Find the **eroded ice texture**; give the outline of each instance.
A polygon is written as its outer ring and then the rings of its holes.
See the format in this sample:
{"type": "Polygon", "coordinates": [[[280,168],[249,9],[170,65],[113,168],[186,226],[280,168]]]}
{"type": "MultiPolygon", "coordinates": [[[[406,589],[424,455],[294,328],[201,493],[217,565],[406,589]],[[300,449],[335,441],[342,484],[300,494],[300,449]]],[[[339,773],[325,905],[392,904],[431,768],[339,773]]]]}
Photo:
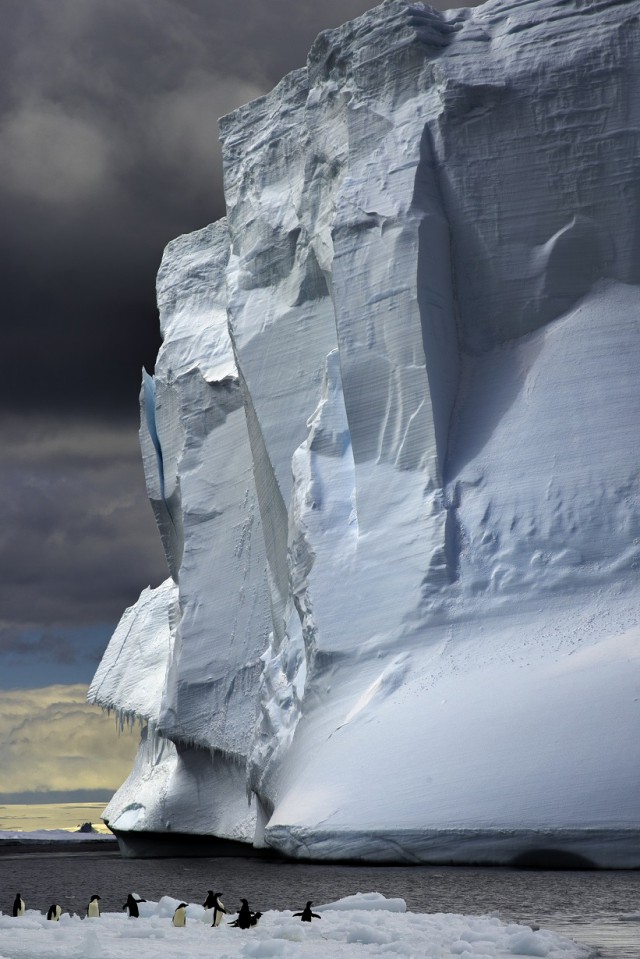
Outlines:
{"type": "Polygon", "coordinates": [[[255,840],[297,857],[501,862],[551,849],[602,865],[640,866],[640,710],[637,566],[640,559],[638,456],[640,330],[639,3],[498,2],[446,13],[393,0],[315,41],[306,67],[285,78],[273,92],[221,120],[228,224],[175,242],[158,281],[161,311],[169,289],[180,293],[146,400],[143,451],[151,496],[178,588],[180,615],[158,715],[162,735],[242,757],[258,814],[255,840]],[[217,415],[226,378],[218,351],[227,325],[235,362],[223,415],[245,422],[242,456],[228,495],[251,490],[242,508],[262,552],[250,575],[268,592],[270,625],[230,594],[226,605],[211,597],[210,560],[226,536],[204,478],[219,469],[224,433],[193,431],[208,362],[215,370],[217,415]],[[219,341],[201,337],[198,299],[180,277],[180,245],[214,264],[219,341]],[[219,618],[226,624],[213,648],[203,639],[219,618]],[[242,656],[230,622],[245,615],[242,656]],[[242,687],[242,702],[225,701],[223,692],[242,687]],[[197,355],[197,376],[183,359],[197,355]]]}
{"type": "Polygon", "coordinates": [[[163,341],[153,378],[145,374],[141,396],[141,445],[148,489],[173,579],[157,600],[164,608],[163,650],[158,649],[153,683],[137,665],[150,657],[145,612],[150,605],[147,590],[116,631],[89,694],[92,700],[150,720],[150,736],[142,745],[134,772],[106,812],[113,829],[180,830],[251,840],[256,812],[247,808],[245,768],[256,716],[259,660],[268,640],[268,611],[263,540],[257,508],[244,411],[226,324],[224,304],[224,269],[228,255],[227,225],[223,222],[172,242],[164,255],[157,286],[163,341]],[[122,672],[135,691],[124,696],[122,672]],[[146,795],[143,803],[135,795],[141,790],[146,795]]]}

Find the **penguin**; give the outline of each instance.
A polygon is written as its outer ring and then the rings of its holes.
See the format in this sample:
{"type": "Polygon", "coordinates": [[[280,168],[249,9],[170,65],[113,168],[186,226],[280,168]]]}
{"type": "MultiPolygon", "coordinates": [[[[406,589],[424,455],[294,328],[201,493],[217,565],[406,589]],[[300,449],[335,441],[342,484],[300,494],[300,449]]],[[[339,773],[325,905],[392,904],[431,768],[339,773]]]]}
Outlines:
{"type": "Polygon", "coordinates": [[[59,921],[62,913],[62,910],[59,904],[52,904],[49,908],[47,914],[47,920],[59,921]]]}
{"type": "Polygon", "coordinates": [[[24,916],[26,909],[25,902],[22,898],[20,893],[17,893],[13,904],[12,911],[12,917],[24,916]]]}
{"type": "Polygon", "coordinates": [[[177,927],[184,927],[186,924],[186,913],[187,903],[182,902],[178,906],[175,911],[172,920],[172,924],[177,927]]]}
{"type": "Polygon", "coordinates": [[[311,911],[312,901],[308,901],[305,907],[301,912],[297,912],[292,915],[295,917],[300,917],[302,921],[311,922],[313,917],[319,919],[322,917],[318,914],[311,911]]]}
{"type": "Polygon", "coordinates": [[[252,913],[249,907],[247,899],[241,899],[242,906],[239,911],[237,919],[230,923],[228,925],[244,929],[250,928],[251,924],[252,913]]]}
{"type": "Polygon", "coordinates": [[[220,925],[223,916],[227,911],[220,899],[221,893],[209,890],[207,897],[202,906],[206,909],[213,909],[213,916],[212,927],[216,927],[220,925]]]}
{"type": "Polygon", "coordinates": [[[92,895],[89,903],[87,906],[87,917],[91,918],[95,918],[100,917],[100,907],[99,903],[101,898],[98,894],[92,895]]]}
{"type": "Polygon", "coordinates": [[[128,895],[126,903],[122,906],[123,910],[127,909],[129,913],[129,918],[139,918],[139,911],[138,906],[140,902],[147,902],[143,899],[135,899],[131,893],[128,895]]]}
{"type": "Polygon", "coordinates": [[[250,926],[253,927],[257,925],[259,920],[262,916],[262,912],[258,911],[256,912],[251,914],[250,926]]]}

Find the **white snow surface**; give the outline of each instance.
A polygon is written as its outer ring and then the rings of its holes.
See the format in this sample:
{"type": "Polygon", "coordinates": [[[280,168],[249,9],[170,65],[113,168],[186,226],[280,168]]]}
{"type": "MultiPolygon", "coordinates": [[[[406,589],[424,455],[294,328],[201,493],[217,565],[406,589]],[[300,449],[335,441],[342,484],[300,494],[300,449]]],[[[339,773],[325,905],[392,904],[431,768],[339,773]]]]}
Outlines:
{"type": "Polygon", "coordinates": [[[223,959],[269,959],[275,957],[316,959],[379,956],[439,959],[497,959],[516,956],[543,957],[547,959],[587,959],[589,950],[549,931],[504,922],[496,917],[408,913],[403,900],[388,900],[376,893],[361,894],[313,909],[323,917],[306,924],[293,917],[293,911],[267,911],[256,926],[246,931],[230,927],[227,922],[211,929],[211,912],[194,903],[188,905],[186,926],[175,929],[170,919],[181,900],[165,896],[159,901],[139,904],[140,918],[131,920],[126,914],[104,913],[97,919],[84,919],[64,913],[59,922],[46,921],[46,916],[29,908],[20,919],[0,914],[0,959],[121,959],[173,959],[177,955],[187,955],[194,959],[208,959],[213,953],[223,959]]]}
{"type": "Polygon", "coordinates": [[[479,8],[445,11],[393,0],[315,41],[306,67],[221,121],[228,219],[168,245],[157,282],[164,341],[153,378],[143,377],[141,443],[148,488],[173,578],[125,613],[90,689],[90,699],[151,724],[133,772],[104,815],[119,831],[177,831],[241,838],[296,857],[435,862],[509,862],[519,855],[552,849],[610,867],[640,867],[640,497],[638,451],[640,412],[640,193],[637,162],[640,121],[640,0],[577,5],[559,0],[492,0],[479,8]]]}

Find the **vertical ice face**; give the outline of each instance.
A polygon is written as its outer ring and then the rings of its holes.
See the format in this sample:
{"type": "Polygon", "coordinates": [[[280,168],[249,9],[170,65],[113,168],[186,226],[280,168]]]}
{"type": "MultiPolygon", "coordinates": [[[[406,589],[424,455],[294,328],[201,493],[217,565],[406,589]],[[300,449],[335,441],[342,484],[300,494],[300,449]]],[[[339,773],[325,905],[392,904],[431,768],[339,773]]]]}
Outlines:
{"type": "Polygon", "coordinates": [[[439,14],[392,5],[316,41],[306,70],[288,76],[271,94],[226,118],[221,125],[231,249],[227,277],[229,326],[244,394],[266,540],[273,613],[273,641],[263,678],[263,726],[254,757],[254,787],[269,806],[268,757],[281,750],[283,729],[287,743],[298,716],[301,689],[331,669],[333,658],[369,644],[372,649],[397,645],[402,618],[420,619],[424,594],[448,581],[445,541],[447,513],[442,490],[442,468],[457,380],[456,332],[448,252],[449,238],[437,182],[415,118],[426,110],[419,97],[424,85],[424,52],[412,50],[417,21],[429,48],[446,46],[452,29],[439,14]],[[383,561],[392,535],[401,575],[388,575],[383,561]],[[417,267],[421,239],[433,251],[424,277],[417,267]],[[343,611],[357,594],[362,599],[346,631],[343,611]],[[327,417],[341,422],[330,438],[325,428],[327,417]],[[430,368],[425,358],[425,338],[430,341],[430,368]]]}
{"type": "Polygon", "coordinates": [[[329,287],[332,253],[330,231],[332,192],[341,172],[344,132],[340,125],[341,94],[337,92],[329,123],[321,107],[316,111],[318,126],[306,122],[306,112],[313,111],[304,70],[285,78],[272,94],[241,110],[224,127],[225,179],[231,246],[227,275],[229,327],[244,397],[266,549],[273,629],[270,651],[264,668],[260,724],[251,767],[251,784],[267,807],[273,804],[268,781],[271,757],[283,753],[295,728],[306,661],[299,617],[290,588],[288,545],[288,515],[292,486],[291,457],[307,435],[307,422],[318,402],[327,355],[337,346],[334,312],[329,287]],[[308,158],[318,155],[317,167],[312,167],[308,158]]]}
{"type": "Polygon", "coordinates": [[[158,723],[164,736],[223,753],[244,765],[253,732],[260,655],[265,649],[268,633],[268,611],[264,572],[264,545],[256,499],[244,409],[226,325],[224,272],[228,256],[228,238],[223,221],[198,233],[180,238],[168,246],[159,273],[157,287],[163,342],[154,373],[154,420],[162,461],[163,502],[170,520],[166,523],[169,563],[178,584],[179,620],[158,723]]]}
{"type": "Polygon", "coordinates": [[[259,660],[269,637],[263,537],[256,502],[245,416],[227,330],[224,303],[224,270],[228,256],[226,225],[223,221],[199,232],[179,238],[167,247],[158,278],[158,297],[163,341],[153,378],[144,373],[141,401],[141,445],[148,489],[174,581],[166,584],[153,610],[161,603],[165,643],[161,654],[152,647],[155,625],[146,613],[158,590],[127,613],[111,642],[90,693],[93,700],[148,720],[150,731],[132,775],[106,812],[114,829],[128,829],[162,831],[178,829],[178,809],[184,832],[203,832],[248,841],[253,837],[255,812],[246,805],[245,767],[256,719],[259,660]],[[151,661],[153,689],[140,673],[140,663],[151,661]],[[141,789],[147,796],[141,812],[135,796],[141,789]]]}
{"type": "Polygon", "coordinates": [[[433,134],[446,212],[452,228],[454,261],[460,309],[461,344],[475,352],[539,328],[570,309],[603,275],[628,283],[638,282],[638,134],[635,128],[637,78],[634,60],[637,56],[638,29],[634,3],[608,3],[598,8],[557,3],[528,3],[522,6],[491,2],[465,18],[456,41],[460,57],[444,58],[437,69],[442,109],[433,134]]]}
{"type": "MultiPolygon", "coordinates": [[[[305,68],[286,77],[272,92],[221,120],[228,220],[170,244],[157,281],[164,340],[154,377],[144,379],[141,440],[147,482],[173,579],[126,617],[116,636],[129,649],[162,642],[162,678],[152,712],[159,739],[146,743],[126,796],[144,779],[146,795],[163,794],[162,804],[145,816],[119,801],[118,816],[138,830],[174,820],[175,798],[189,795],[189,782],[218,796],[202,820],[201,832],[245,837],[252,826],[237,798],[245,784],[257,799],[257,843],[307,857],[502,862],[546,848],[605,865],[639,865],[637,568],[640,557],[638,442],[640,334],[637,131],[640,127],[638,0],[592,4],[535,0],[448,11],[392,0],[316,40],[305,68]]],[[[139,699],[113,639],[96,679],[94,698],[137,715],[139,699]]],[[[187,805],[188,829],[198,831],[198,811],[187,805]]]]}

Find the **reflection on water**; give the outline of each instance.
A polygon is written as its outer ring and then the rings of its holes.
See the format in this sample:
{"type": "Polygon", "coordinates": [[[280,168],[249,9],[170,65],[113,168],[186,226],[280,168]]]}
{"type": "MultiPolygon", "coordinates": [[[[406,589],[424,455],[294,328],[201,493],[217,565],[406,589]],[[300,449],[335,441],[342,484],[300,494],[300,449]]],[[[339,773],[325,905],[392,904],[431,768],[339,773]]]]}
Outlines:
{"type": "MultiPolygon", "coordinates": [[[[640,959],[640,872],[551,871],[465,868],[310,865],[235,858],[124,860],[115,853],[79,853],[72,855],[22,854],[0,857],[0,891],[20,887],[29,906],[45,910],[53,899],[60,902],[71,912],[82,912],[89,894],[100,893],[105,911],[119,911],[129,891],[155,901],[166,894],[192,902],[202,902],[208,889],[220,889],[230,909],[246,896],[255,910],[300,908],[308,898],[318,905],[357,892],[377,891],[388,897],[403,897],[412,912],[498,913],[502,919],[540,925],[599,948],[606,959],[640,959]]],[[[0,902],[0,909],[6,911],[11,903],[0,902]]]]}

